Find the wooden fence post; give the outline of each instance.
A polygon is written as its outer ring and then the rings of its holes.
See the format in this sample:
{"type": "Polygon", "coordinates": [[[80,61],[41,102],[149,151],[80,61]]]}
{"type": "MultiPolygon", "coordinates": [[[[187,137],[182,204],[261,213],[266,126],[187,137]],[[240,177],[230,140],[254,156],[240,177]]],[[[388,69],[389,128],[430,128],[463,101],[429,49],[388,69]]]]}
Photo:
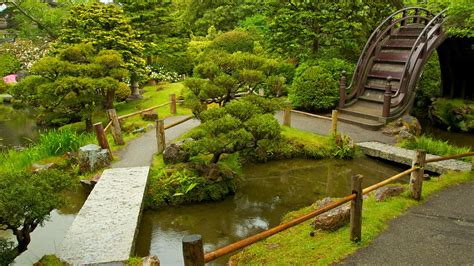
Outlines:
{"type": "Polygon", "coordinates": [[[283,120],[283,125],[290,127],[291,127],[291,110],[290,108],[286,108],[284,109],[283,120]]]}
{"type": "Polygon", "coordinates": [[[363,196],[362,181],[363,177],[362,175],[352,175],[351,189],[353,194],[356,194],[356,198],[351,201],[350,220],[350,240],[354,242],[359,242],[361,239],[362,214],[363,196]]]}
{"type": "Polygon", "coordinates": [[[159,154],[163,153],[166,144],[165,143],[164,123],[164,122],[163,118],[158,120],[156,120],[156,129],[157,147],[157,153],[159,154]]]}
{"type": "Polygon", "coordinates": [[[170,94],[169,96],[171,104],[170,102],[170,113],[172,114],[176,114],[176,94],[170,94]]]}
{"type": "Polygon", "coordinates": [[[94,126],[98,143],[101,148],[103,149],[107,149],[109,154],[110,158],[112,158],[112,152],[111,152],[109,144],[101,121],[98,123],[94,124],[94,126]]]}
{"type": "Polygon", "coordinates": [[[118,145],[124,145],[124,143],[121,131],[120,124],[117,114],[115,109],[110,109],[106,111],[108,112],[107,113],[109,117],[109,118],[112,122],[112,134],[114,139],[114,143],[118,145]]]}
{"type": "Polygon", "coordinates": [[[338,111],[336,110],[332,110],[332,114],[331,119],[332,123],[331,132],[333,135],[337,135],[337,129],[338,115],[338,111]]]}
{"type": "Polygon", "coordinates": [[[182,240],[183,255],[184,261],[184,265],[187,266],[204,266],[204,253],[202,239],[201,235],[190,235],[188,236],[184,236],[182,240]]]}
{"type": "Polygon", "coordinates": [[[413,159],[412,163],[412,167],[420,167],[416,171],[412,172],[410,176],[410,189],[412,198],[416,200],[420,200],[421,198],[422,190],[422,186],[426,157],[426,152],[423,150],[416,150],[414,159],[413,159]]]}

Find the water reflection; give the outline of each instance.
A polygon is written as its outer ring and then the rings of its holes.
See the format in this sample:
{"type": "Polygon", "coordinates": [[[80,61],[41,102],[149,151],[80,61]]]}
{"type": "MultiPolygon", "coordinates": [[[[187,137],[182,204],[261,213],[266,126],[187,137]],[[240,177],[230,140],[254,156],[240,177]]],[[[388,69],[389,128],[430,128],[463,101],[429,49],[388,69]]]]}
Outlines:
{"type": "MultiPolygon", "coordinates": [[[[364,186],[369,186],[404,169],[364,158],[351,161],[337,160],[295,160],[279,161],[262,164],[249,165],[244,171],[245,178],[234,197],[229,197],[220,202],[188,205],[175,208],[168,208],[154,212],[148,211],[143,214],[136,250],[138,256],[157,255],[163,265],[182,265],[181,240],[184,235],[197,233],[203,236],[205,251],[210,251],[264,230],[279,224],[282,216],[288,212],[308,205],[326,196],[339,197],[350,193],[350,177],[355,174],[364,174],[364,186]]],[[[215,262],[215,264],[226,264],[227,257],[215,262]]]]}
{"type": "Polygon", "coordinates": [[[37,139],[38,135],[37,128],[34,119],[25,111],[18,110],[14,110],[10,107],[0,105],[0,150],[5,149],[11,147],[19,146],[23,146],[28,144],[37,139]]]}

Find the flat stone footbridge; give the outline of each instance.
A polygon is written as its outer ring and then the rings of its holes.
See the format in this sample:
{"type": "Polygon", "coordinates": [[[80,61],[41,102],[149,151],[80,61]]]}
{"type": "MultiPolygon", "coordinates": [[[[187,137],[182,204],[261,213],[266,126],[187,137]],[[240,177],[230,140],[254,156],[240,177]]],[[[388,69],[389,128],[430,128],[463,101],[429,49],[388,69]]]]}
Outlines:
{"type": "Polygon", "coordinates": [[[137,228],[139,223],[142,209],[142,202],[147,182],[149,167],[117,168],[104,170],[100,180],[96,185],[78,214],[63,241],[57,254],[61,259],[73,265],[111,263],[125,261],[132,255],[137,228]]]}
{"type": "MultiPolygon", "coordinates": [[[[357,144],[362,150],[366,155],[391,161],[403,164],[410,166],[415,155],[415,151],[390,145],[378,142],[362,142],[357,144]]],[[[436,173],[441,174],[445,173],[449,171],[471,171],[471,163],[469,163],[457,160],[452,159],[443,161],[428,163],[425,168],[428,171],[436,173]]],[[[432,155],[427,153],[426,158],[427,160],[431,159],[440,158],[440,156],[432,155]]]]}

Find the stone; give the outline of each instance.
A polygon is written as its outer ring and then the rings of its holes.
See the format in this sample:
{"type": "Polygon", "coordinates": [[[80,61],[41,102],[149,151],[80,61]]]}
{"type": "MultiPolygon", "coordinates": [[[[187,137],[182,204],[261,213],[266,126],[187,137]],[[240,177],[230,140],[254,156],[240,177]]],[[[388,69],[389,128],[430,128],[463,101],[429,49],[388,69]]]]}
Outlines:
{"type": "Polygon", "coordinates": [[[422,129],[421,125],[417,118],[414,117],[409,115],[405,115],[398,119],[400,119],[404,127],[412,134],[416,136],[417,136],[421,135],[422,129]]]}
{"type": "Polygon", "coordinates": [[[146,131],[144,127],[140,127],[134,130],[133,131],[132,133],[134,134],[143,133],[146,131]]]}
{"type": "Polygon", "coordinates": [[[412,139],[421,134],[422,127],[418,120],[414,117],[409,115],[404,115],[404,116],[388,124],[382,131],[383,134],[391,136],[396,136],[401,139],[412,139]]]}
{"type": "Polygon", "coordinates": [[[80,148],[78,153],[79,165],[80,172],[83,173],[97,170],[105,167],[110,164],[110,157],[109,153],[107,149],[103,149],[99,146],[94,144],[90,144],[80,148]]]}
{"type": "Polygon", "coordinates": [[[403,128],[399,131],[397,138],[399,140],[408,140],[412,141],[416,139],[415,135],[411,134],[407,129],[403,128]]]}
{"type": "Polygon", "coordinates": [[[158,257],[156,256],[148,256],[143,259],[142,265],[145,266],[160,266],[160,261],[158,257]]]}
{"type": "Polygon", "coordinates": [[[350,222],[350,204],[345,204],[322,214],[318,215],[311,223],[312,227],[317,230],[334,231],[338,229],[346,224],[350,222]]]}
{"type": "Polygon", "coordinates": [[[156,111],[150,110],[152,111],[148,111],[141,113],[141,115],[142,119],[146,121],[156,121],[158,119],[158,115],[156,111]]]}
{"type": "Polygon", "coordinates": [[[166,164],[170,164],[183,163],[189,161],[190,155],[185,150],[184,152],[183,146],[186,140],[182,141],[180,141],[172,144],[165,148],[164,152],[163,153],[163,159],[166,164]]]}
{"type": "Polygon", "coordinates": [[[388,198],[391,197],[397,196],[404,192],[405,190],[405,188],[401,186],[388,186],[386,187],[382,187],[374,191],[376,201],[379,202],[383,201],[388,198]]]}
{"type": "Polygon", "coordinates": [[[57,165],[53,163],[43,164],[45,165],[41,164],[34,163],[32,166],[32,172],[36,173],[53,168],[57,165]]]}

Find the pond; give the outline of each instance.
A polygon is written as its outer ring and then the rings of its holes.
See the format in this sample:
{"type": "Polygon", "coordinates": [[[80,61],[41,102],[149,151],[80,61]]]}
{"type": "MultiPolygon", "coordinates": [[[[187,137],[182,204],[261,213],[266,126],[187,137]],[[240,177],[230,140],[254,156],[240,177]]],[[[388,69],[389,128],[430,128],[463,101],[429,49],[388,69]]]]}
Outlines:
{"type": "Polygon", "coordinates": [[[424,126],[423,129],[424,133],[429,135],[437,139],[441,139],[442,140],[447,141],[451,144],[458,146],[471,148],[471,150],[474,150],[474,134],[471,133],[453,132],[448,131],[444,130],[431,126],[424,126]]]}
{"type": "MultiPolygon", "coordinates": [[[[136,245],[136,256],[158,255],[162,265],[182,265],[181,240],[184,235],[200,233],[203,237],[205,250],[210,251],[264,230],[279,224],[283,216],[289,212],[311,204],[317,200],[327,196],[340,197],[350,193],[350,177],[355,174],[364,174],[364,186],[368,186],[405,169],[378,161],[364,157],[351,160],[314,160],[296,159],[270,162],[266,164],[250,164],[245,167],[240,185],[235,196],[229,196],[224,201],[188,205],[156,211],[144,211],[136,245]]],[[[53,212],[51,219],[33,233],[33,240],[28,251],[17,258],[16,265],[33,264],[43,255],[52,253],[56,250],[70,225],[86,198],[85,193],[80,190],[70,196],[72,204],[69,208],[53,212]]],[[[217,265],[224,265],[228,257],[213,262],[217,265]]]]}
{"type": "Polygon", "coordinates": [[[10,107],[5,105],[0,105],[0,150],[2,150],[14,147],[20,147],[28,144],[32,142],[37,139],[38,133],[35,121],[27,111],[18,110],[14,110],[10,107]]]}

